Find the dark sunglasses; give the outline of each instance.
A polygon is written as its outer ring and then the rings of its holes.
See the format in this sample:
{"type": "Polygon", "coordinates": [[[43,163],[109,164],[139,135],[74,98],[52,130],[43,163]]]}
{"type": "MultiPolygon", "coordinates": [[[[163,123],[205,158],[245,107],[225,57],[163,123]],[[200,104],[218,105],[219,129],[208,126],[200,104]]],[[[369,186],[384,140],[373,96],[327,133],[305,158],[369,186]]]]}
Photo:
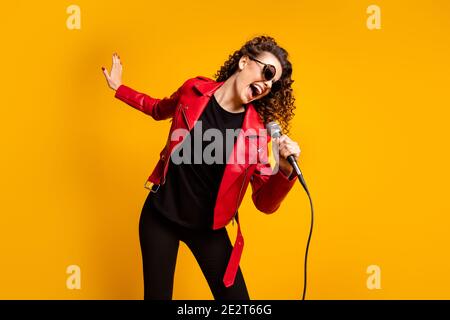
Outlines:
{"type": "MultiPolygon", "coordinates": [[[[275,76],[276,72],[276,68],[272,65],[271,64],[267,64],[249,55],[248,55],[250,59],[264,65],[263,70],[262,69],[263,78],[267,81],[268,81],[272,80],[275,76]]],[[[277,82],[272,83],[271,92],[276,92],[280,90],[281,88],[281,83],[279,79],[277,82]]]]}

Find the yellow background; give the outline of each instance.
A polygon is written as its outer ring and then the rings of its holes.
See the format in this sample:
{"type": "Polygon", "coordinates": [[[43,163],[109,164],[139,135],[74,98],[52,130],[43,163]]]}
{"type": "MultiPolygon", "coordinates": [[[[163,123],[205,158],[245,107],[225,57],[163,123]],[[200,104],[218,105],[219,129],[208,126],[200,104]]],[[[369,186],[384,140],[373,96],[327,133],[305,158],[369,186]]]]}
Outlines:
{"type": "MultiPolygon", "coordinates": [[[[449,59],[450,1],[226,1],[127,1],[15,1],[2,4],[0,27],[3,46],[0,53],[2,92],[1,160],[0,299],[141,299],[144,294],[137,222],[148,191],[143,186],[165,142],[169,121],[158,122],[113,98],[114,92],[107,86],[100,66],[110,69],[112,52],[119,52],[124,68],[124,84],[159,98],[169,95],[188,78],[200,75],[211,77],[233,51],[255,35],[269,34],[291,53],[297,110],[290,135],[302,148],[299,162],[314,200],[316,222],[310,249],[307,299],[450,299],[449,221],[448,183],[449,179],[449,59]],[[66,289],[66,267],[72,264],[81,266],[81,290],[66,289]],[[380,5],[382,30],[367,30],[367,7],[371,4],[380,5]],[[73,3],[81,7],[81,30],[68,30],[66,8],[73,3]],[[368,265],[381,267],[381,290],[369,290],[366,286],[368,265]]],[[[303,286],[303,258],[310,221],[309,200],[298,183],[275,214],[265,215],[254,208],[248,188],[240,213],[246,244],[241,265],[252,299],[300,299],[303,286]]],[[[175,275],[174,299],[213,299],[208,286],[191,252],[181,243],[175,275]]],[[[236,229],[228,227],[233,242],[236,229]]]]}

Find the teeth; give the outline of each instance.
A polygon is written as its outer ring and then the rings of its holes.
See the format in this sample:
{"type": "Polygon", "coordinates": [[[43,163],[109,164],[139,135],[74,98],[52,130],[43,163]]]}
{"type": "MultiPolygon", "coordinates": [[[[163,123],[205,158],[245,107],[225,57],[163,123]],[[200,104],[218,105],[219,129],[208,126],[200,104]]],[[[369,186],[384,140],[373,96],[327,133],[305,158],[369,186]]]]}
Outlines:
{"type": "Polygon", "coordinates": [[[257,85],[253,85],[257,88],[257,91],[259,96],[262,92],[263,91],[261,87],[257,85]]]}

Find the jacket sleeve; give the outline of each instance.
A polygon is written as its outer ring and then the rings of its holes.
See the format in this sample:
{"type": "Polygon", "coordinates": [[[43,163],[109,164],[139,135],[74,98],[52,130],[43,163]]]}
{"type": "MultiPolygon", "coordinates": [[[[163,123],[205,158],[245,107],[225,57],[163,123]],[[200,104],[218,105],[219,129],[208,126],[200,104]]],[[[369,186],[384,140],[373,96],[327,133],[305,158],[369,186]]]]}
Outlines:
{"type": "Polygon", "coordinates": [[[156,120],[164,120],[173,117],[177,105],[185,82],[180,88],[169,97],[166,97],[162,99],[154,98],[144,93],[139,92],[123,84],[118,87],[115,93],[114,97],[122,101],[136,109],[150,116],[156,120]]]}
{"type": "Polygon", "coordinates": [[[250,181],[252,188],[252,199],[257,209],[267,214],[273,213],[280,207],[281,203],[296,182],[298,178],[294,173],[287,177],[280,169],[274,174],[269,174],[270,172],[274,173],[269,162],[266,164],[258,164],[253,174],[250,179],[250,181]]]}

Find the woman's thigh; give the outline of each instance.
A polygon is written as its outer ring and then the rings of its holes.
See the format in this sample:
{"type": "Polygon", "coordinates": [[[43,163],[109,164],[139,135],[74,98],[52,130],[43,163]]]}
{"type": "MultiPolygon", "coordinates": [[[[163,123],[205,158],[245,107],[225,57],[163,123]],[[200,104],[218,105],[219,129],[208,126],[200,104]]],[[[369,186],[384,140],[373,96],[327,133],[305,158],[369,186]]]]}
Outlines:
{"type": "Polygon", "coordinates": [[[248,300],[250,299],[240,266],[237,272],[234,284],[230,287],[226,288],[222,280],[233,248],[226,229],[223,228],[218,230],[205,230],[190,232],[184,235],[181,240],[185,242],[192,252],[196,259],[208,283],[215,300],[248,300]]]}
{"type": "Polygon", "coordinates": [[[177,256],[179,245],[179,238],[175,228],[161,216],[159,212],[155,212],[149,208],[146,201],[141,213],[139,224],[139,234],[143,265],[144,287],[144,299],[172,299],[174,276],[177,256]]]}

